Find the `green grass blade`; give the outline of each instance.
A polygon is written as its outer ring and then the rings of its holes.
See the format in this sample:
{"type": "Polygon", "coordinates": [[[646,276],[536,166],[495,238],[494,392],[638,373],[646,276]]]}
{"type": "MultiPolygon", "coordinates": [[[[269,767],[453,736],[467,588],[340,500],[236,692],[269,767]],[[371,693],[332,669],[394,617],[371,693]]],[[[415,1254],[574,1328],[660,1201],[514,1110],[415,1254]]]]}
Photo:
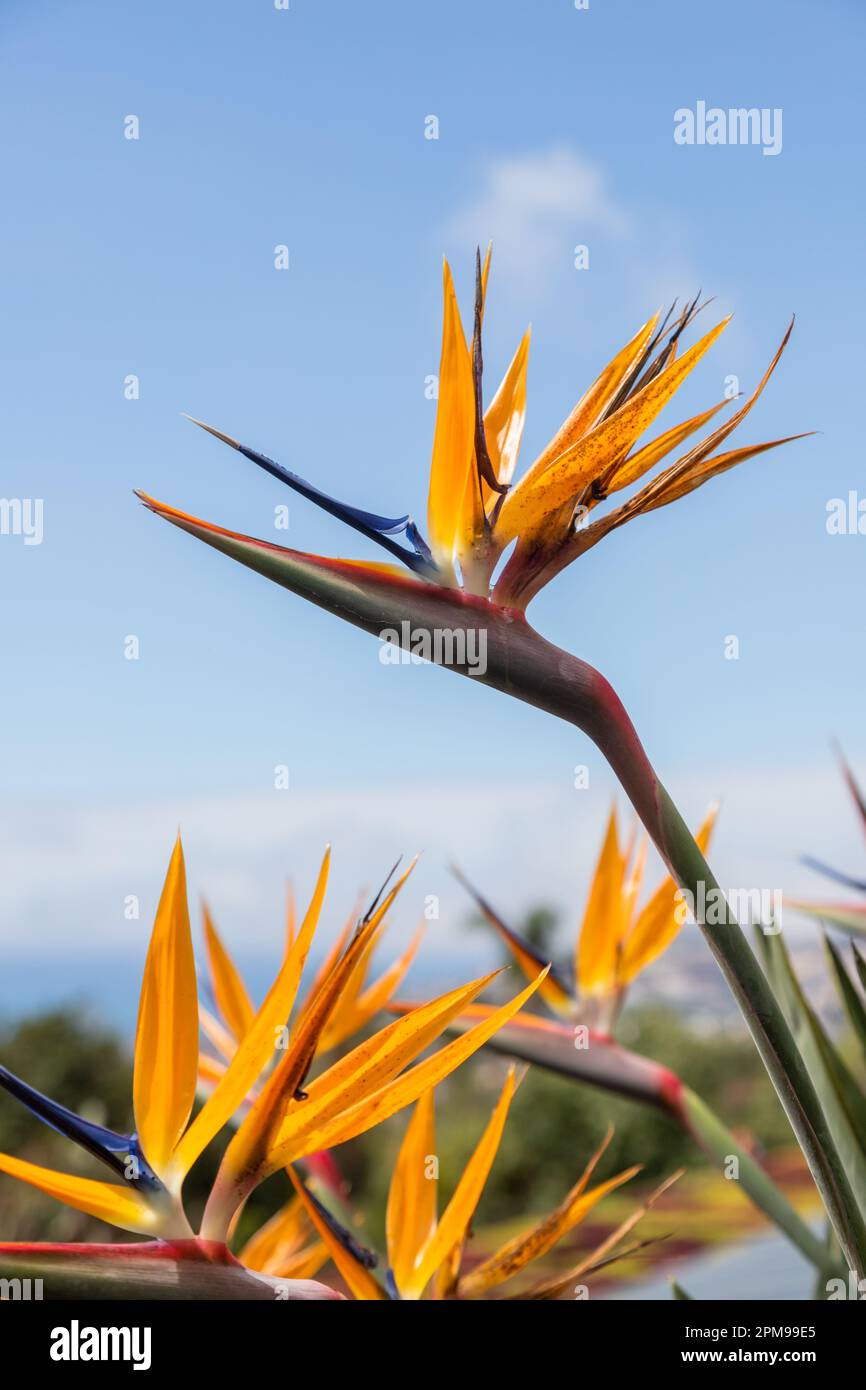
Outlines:
{"type": "MultiPolygon", "coordinates": [[[[764,950],[768,965],[768,971],[819,1096],[838,1151],[861,1211],[866,1211],[866,1154],[858,1134],[859,1125],[858,1116],[866,1115],[866,1103],[848,1070],[805,997],[781,935],[766,935],[764,942],[764,950]]],[[[866,1137],[865,1127],[859,1133],[866,1137]]]]}

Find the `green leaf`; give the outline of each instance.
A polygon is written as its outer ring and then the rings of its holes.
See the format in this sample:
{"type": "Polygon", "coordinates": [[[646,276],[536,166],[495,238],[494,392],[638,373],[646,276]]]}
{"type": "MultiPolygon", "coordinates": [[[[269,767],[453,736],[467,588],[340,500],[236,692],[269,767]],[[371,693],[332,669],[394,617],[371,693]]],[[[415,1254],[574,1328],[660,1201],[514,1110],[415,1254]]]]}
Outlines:
{"type": "MultiPolygon", "coordinates": [[[[845,967],[841,957],[829,937],[825,935],[824,943],[841,1002],[844,1010],[861,1050],[864,1064],[866,1064],[866,1008],[845,967]]],[[[855,962],[859,960],[858,970],[863,963],[854,947],[855,962]]]]}
{"type": "MultiPolygon", "coordinates": [[[[770,979],[787,1018],[819,1097],[834,1141],[861,1212],[866,1211],[866,1154],[858,1136],[859,1116],[865,1113],[866,1101],[807,1000],[793,968],[788,951],[779,934],[760,933],[770,979]]],[[[859,1133],[866,1136],[866,1128],[860,1128],[859,1133]]]]}
{"type": "Polygon", "coordinates": [[[682,1109],[692,1132],[705,1150],[727,1171],[730,1158],[737,1159],[739,1185],[752,1201],[801,1251],[820,1270],[835,1268],[838,1262],[830,1257],[824,1244],[800,1216],[784,1194],[751,1155],[739,1145],[725,1125],[697,1094],[684,1085],[681,1099],[682,1109]]]}

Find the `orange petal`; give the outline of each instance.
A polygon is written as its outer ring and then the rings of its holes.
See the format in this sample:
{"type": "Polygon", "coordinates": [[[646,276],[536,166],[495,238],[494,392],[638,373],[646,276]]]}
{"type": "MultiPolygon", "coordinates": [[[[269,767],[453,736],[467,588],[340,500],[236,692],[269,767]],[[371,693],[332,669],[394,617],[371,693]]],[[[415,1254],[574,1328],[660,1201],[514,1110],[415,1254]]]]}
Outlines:
{"type": "Polygon", "coordinates": [[[331,974],[358,922],[361,912],[361,899],[359,896],[337,937],[327,952],[312,981],[299,1008],[297,1021],[299,1022],[320,990],[324,982],[331,974]]]}
{"type": "Polygon", "coordinates": [[[159,1215],[153,1207],[134,1189],[52,1170],[0,1153],[0,1171],[25,1182],[54,1198],[87,1214],[129,1231],[151,1234],[158,1230],[160,1223],[159,1215]]]}
{"type": "MultiPolygon", "coordinates": [[[[527,330],[493,399],[484,414],[484,427],[489,457],[499,483],[510,483],[514,473],[524,428],[526,409],[526,380],[531,331],[527,330]]],[[[482,492],[486,506],[492,500],[493,494],[487,484],[483,483],[482,492]]]]}
{"type": "Polygon", "coordinates": [[[404,1136],[390,1182],[386,1216],[386,1232],[389,1261],[397,1288],[402,1291],[410,1286],[410,1278],[418,1256],[436,1228],[437,1214],[437,1195],[435,1133],[435,1093],[431,1087],[418,1101],[404,1136]],[[434,1165],[433,1176],[429,1173],[431,1161],[434,1165]]]}
{"type": "Polygon", "coordinates": [[[453,576],[453,563],[467,480],[474,466],[474,392],[470,357],[461,321],[450,268],[446,260],[444,264],[444,312],[438,401],[431,468],[428,507],[428,527],[431,549],[444,574],[453,576]]]}
{"type": "Polygon", "coordinates": [[[296,1194],[255,1232],[238,1253],[238,1257],[247,1267],[260,1272],[269,1273],[271,1263],[279,1256],[288,1256],[300,1250],[309,1239],[310,1225],[305,1206],[296,1194]]]}
{"type": "MultiPolygon", "coordinates": [[[[625,940],[619,961],[618,976],[621,985],[630,982],[649,964],[667,949],[679,932],[686,916],[685,905],[674,880],[668,876],[638,915],[633,928],[625,940]]],[[[707,849],[717,814],[718,808],[712,807],[694,839],[703,853],[707,849]]]]}
{"type": "Polygon", "coordinates": [[[420,946],[424,933],[423,925],[417,931],[406,951],[375,981],[358,996],[351,1010],[341,1011],[336,1026],[333,1017],[322,1036],[320,1050],[324,1052],[337,1046],[348,1037],[357,1032],[383,1009],[405,977],[420,946]]]}
{"type": "MultiPolygon", "coordinates": [[[[409,1008],[403,1016],[357,1046],[309,1084],[307,1100],[288,1117],[278,1137],[282,1142],[291,1136],[301,1144],[309,1129],[324,1126],[356,1103],[361,1096],[377,1092],[438,1038],[442,1032],[500,972],[494,971],[458,989],[450,991],[426,1004],[409,1008]]],[[[304,1146],[303,1153],[312,1151],[304,1146]]]]}
{"type": "Polygon", "coordinates": [[[603,1197],[634,1177],[640,1170],[640,1166],[633,1166],[586,1192],[582,1178],[557,1208],[523,1235],[514,1239],[460,1280],[459,1290],[462,1297],[476,1297],[506,1281],[532,1261],[543,1256],[566,1234],[577,1226],[603,1197]]]}
{"type": "Polygon", "coordinates": [[[622,938],[627,925],[624,913],[624,886],[626,859],[619,848],[615,807],[611,813],[604,841],[593,879],[578,942],[576,964],[577,987],[581,994],[606,993],[616,987],[616,968],[622,938]]]}
{"type": "Polygon", "coordinates": [[[606,488],[608,494],[624,489],[635,482],[693,433],[702,428],[729,402],[725,399],[714,406],[667,430],[652,441],[628,456],[617,469],[606,488]]]}
{"type": "Polygon", "coordinates": [[[281,1137],[279,1145],[270,1158],[279,1167],[314,1149],[330,1147],[356,1137],[415,1101],[430,1086],[436,1085],[472,1055],[530,999],[538,987],[538,979],[485,1019],[409,1070],[315,1128],[300,1125],[286,1138],[281,1137]]]}
{"type": "Polygon", "coordinates": [[[363,1301],[383,1301],[387,1296],[375,1278],[360,1260],[356,1258],[343,1242],[339,1240],[321,1215],[304,1187],[290,1167],[289,1175],[312,1223],[329,1253],[336,1267],[356,1299],[363,1301]]]}
{"type": "Polygon", "coordinates": [[[291,1012],[302,972],[319,918],[328,880],[330,853],[329,848],[325,853],[311,901],[296,941],[239,1047],[222,1077],[177,1147],[174,1163],[179,1174],[185,1174],[210,1142],[241,1104],[269,1061],[273,1060],[277,1035],[291,1012]]]}
{"type": "Polygon", "coordinates": [[[680,462],[656,477],[650,485],[633,499],[633,514],[649,512],[678,500],[708,481],[741,463],[787,443],[808,437],[808,433],[785,437],[755,445],[745,446],[722,453],[684,467],[680,462]]]}
{"type": "Polygon", "coordinates": [[[235,1189],[235,1206],[270,1170],[287,1165],[288,1159],[268,1168],[269,1156],[288,1112],[300,1108],[305,1113],[308,1107],[308,1098],[301,1091],[323,1030],[344,987],[414,866],[414,861],[391,889],[368,921],[362,923],[346,950],[300,1019],[287,1050],[264,1084],[249,1112],[230,1142],[222,1161],[217,1182],[223,1190],[235,1189]]]}
{"type": "Polygon", "coordinates": [[[576,1282],[590,1274],[604,1265],[625,1257],[653,1241],[643,1242],[616,1250],[620,1243],[640,1221],[672,1184],[679,1180],[685,1171],[681,1168],[663,1182],[617,1227],[589,1254],[581,1257],[580,1261],[565,1274],[559,1274],[515,1296],[520,1299],[529,1300],[557,1298],[567,1290],[573,1288],[576,1282]]]}
{"type": "Polygon", "coordinates": [[[603,370],[575,407],[567,419],[520,482],[519,487],[531,486],[543,473],[550,463],[568,450],[600,421],[605,411],[611,404],[641,358],[657,326],[659,318],[658,313],[648,321],[603,370]]]}
{"type": "Polygon", "coordinates": [[[156,1173],[162,1177],[189,1117],[197,1091],[199,1027],[195,968],[188,912],[184,860],[179,836],[173,851],[156,916],[143,976],[135,1046],[133,1093],[136,1128],[145,1157],[156,1173]]]}
{"type": "Polygon", "coordinates": [[[496,527],[497,539],[502,546],[519,534],[542,534],[546,518],[573,499],[614,461],[625,454],[639,436],[652,422],[726,326],[727,319],[716,326],[678,359],[673,361],[618,409],[538,472],[533,469],[505,498],[496,527]]]}
{"type": "Polygon", "coordinates": [[[243,981],[216,930],[207,905],[203,903],[202,908],[205,940],[214,998],[221,1017],[238,1042],[242,1039],[252,1022],[255,1011],[243,981]]]}
{"type": "Polygon", "coordinates": [[[323,1052],[337,1045],[341,1040],[355,1031],[360,1024],[356,1023],[358,998],[364,986],[374,952],[386,927],[386,920],[382,917],[376,931],[369,936],[366,946],[358,955],[353,969],[342,988],[319,1039],[317,1050],[323,1052]]]}
{"type": "Polygon", "coordinates": [[[510,1067],[505,1083],[490,1120],[463,1173],[440,1221],[419,1253],[413,1268],[405,1273],[403,1281],[397,1280],[398,1289],[404,1297],[418,1299],[435,1272],[457,1247],[464,1243],[476,1208],[497,1152],[515,1088],[515,1070],[510,1067]]]}
{"type": "Polygon", "coordinates": [[[293,883],[289,882],[287,889],[286,924],[285,945],[284,954],[288,955],[292,948],[297,927],[297,917],[295,893],[293,883]]]}

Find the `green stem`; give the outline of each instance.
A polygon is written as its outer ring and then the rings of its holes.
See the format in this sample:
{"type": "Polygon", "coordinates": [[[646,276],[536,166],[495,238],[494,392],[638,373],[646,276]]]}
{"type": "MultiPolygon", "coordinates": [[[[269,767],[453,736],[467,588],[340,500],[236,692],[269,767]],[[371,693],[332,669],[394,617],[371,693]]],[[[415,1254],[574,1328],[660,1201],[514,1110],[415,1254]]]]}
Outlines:
{"type": "Polygon", "coordinates": [[[736,999],[808,1163],[849,1267],[862,1279],[866,1266],[866,1228],[812,1080],[777,1000],[717,882],[672,799],[657,778],[625,710],[609,683],[589,666],[548,643],[526,625],[524,660],[510,662],[508,682],[499,687],[580,727],[594,740],[612,767],[676,882],[695,906],[699,926],[736,999]],[[714,917],[721,919],[709,924],[702,906],[708,900],[714,904],[714,917]]]}
{"type": "Polygon", "coordinates": [[[815,1266],[823,1279],[831,1272],[837,1273],[839,1263],[825,1243],[814,1233],[785,1198],[761,1166],[736,1141],[726,1126],[696,1093],[684,1085],[679,1100],[683,1119],[700,1145],[725,1169],[732,1157],[737,1161],[737,1180],[752,1200],[815,1266]]]}

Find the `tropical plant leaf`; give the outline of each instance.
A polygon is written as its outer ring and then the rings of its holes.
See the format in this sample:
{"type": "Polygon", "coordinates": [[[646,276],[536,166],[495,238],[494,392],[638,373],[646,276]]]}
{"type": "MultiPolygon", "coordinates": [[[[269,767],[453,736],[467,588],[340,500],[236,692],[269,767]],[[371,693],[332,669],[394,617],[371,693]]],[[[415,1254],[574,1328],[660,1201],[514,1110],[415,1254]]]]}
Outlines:
{"type": "Polygon", "coordinates": [[[768,974],[820,1099],[829,1128],[861,1210],[866,1212],[866,1153],[862,1142],[866,1139],[866,1123],[860,1117],[866,1115],[864,1098],[805,996],[780,933],[759,932],[758,936],[763,948],[768,974]]]}
{"type": "Polygon", "coordinates": [[[737,1181],[753,1203],[783,1232],[820,1271],[839,1262],[831,1259],[825,1247],[763,1168],[736,1140],[728,1128],[695,1092],[684,1086],[681,1095],[682,1111],[693,1136],[727,1174],[731,1159],[737,1162],[737,1181]]]}
{"type": "MultiPolygon", "coordinates": [[[[829,937],[825,935],[824,942],[832,974],[836,984],[842,1006],[861,1049],[863,1063],[866,1064],[866,1008],[845,967],[841,957],[829,937]]],[[[857,956],[855,947],[855,964],[857,956]]]]}

